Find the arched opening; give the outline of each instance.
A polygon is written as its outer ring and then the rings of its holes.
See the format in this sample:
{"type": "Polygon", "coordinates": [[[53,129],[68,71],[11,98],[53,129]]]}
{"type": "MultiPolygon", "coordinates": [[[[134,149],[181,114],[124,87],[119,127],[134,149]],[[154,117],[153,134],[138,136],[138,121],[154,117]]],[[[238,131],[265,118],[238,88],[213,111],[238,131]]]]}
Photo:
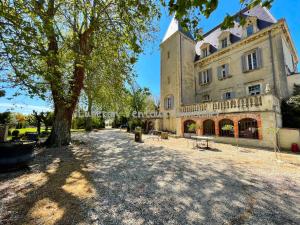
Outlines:
{"type": "Polygon", "coordinates": [[[258,129],[257,120],[249,118],[246,118],[239,121],[239,137],[241,138],[258,139],[258,129]]]}
{"type": "Polygon", "coordinates": [[[232,120],[228,119],[224,119],[220,121],[219,122],[220,136],[225,137],[234,137],[234,124],[232,120]]]}
{"type": "Polygon", "coordinates": [[[184,122],[184,133],[194,133],[195,135],[196,131],[196,122],[192,120],[188,120],[184,122]]]}
{"type": "Polygon", "coordinates": [[[215,135],[215,122],[212,120],[205,120],[203,123],[203,134],[209,136],[215,135]]]}

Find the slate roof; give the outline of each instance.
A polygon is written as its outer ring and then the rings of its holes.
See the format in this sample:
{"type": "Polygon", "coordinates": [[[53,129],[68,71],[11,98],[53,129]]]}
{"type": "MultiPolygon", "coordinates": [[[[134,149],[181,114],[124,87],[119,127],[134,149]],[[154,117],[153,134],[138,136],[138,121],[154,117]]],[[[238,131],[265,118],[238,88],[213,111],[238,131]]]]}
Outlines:
{"type": "MultiPolygon", "coordinates": [[[[236,15],[241,14],[246,17],[249,16],[254,16],[258,18],[258,27],[260,30],[270,26],[275,23],[277,23],[277,21],[272,15],[268,9],[259,5],[251,9],[246,8],[237,13],[236,15]]],[[[217,51],[218,46],[219,42],[218,38],[220,35],[224,30],[221,30],[221,24],[219,24],[219,25],[203,35],[204,39],[201,41],[197,42],[196,47],[196,51],[197,55],[195,60],[199,59],[200,50],[200,46],[204,43],[209,43],[211,46],[211,51],[212,53],[216,51],[217,51]]],[[[233,28],[227,29],[231,32],[230,38],[231,43],[233,43],[237,42],[241,40],[242,34],[242,28],[239,24],[238,18],[237,20],[236,18],[235,24],[233,28]]]]}
{"type": "Polygon", "coordinates": [[[166,40],[176,32],[179,31],[185,34],[185,35],[193,40],[194,40],[194,39],[191,33],[189,32],[185,32],[178,22],[175,17],[173,17],[171,22],[164,37],[162,41],[163,43],[166,40]]]}

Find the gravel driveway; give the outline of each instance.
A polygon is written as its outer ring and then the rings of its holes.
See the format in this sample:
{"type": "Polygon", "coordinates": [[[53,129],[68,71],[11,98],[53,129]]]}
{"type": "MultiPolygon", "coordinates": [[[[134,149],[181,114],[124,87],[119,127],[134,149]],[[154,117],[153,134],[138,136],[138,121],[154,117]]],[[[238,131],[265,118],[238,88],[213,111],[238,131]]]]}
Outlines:
{"type": "MultiPolygon", "coordinates": [[[[54,150],[44,158],[44,167],[32,165],[32,170],[23,174],[15,174],[12,178],[5,175],[0,176],[0,184],[2,213],[0,208],[0,220],[6,205],[11,213],[2,218],[8,224],[137,224],[287,224],[300,224],[300,186],[299,175],[300,171],[299,156],[287,155],[288,158],[295,157],[295,161],[288,161],[288,163],[279,163],[269,158],[274,156],[272,152],[263,151],[256,156],[255,150],[242,148],[234,152],[229,145],[215,145],[211,151],[199,151],[186,147],[178,147],[177,142],[184,146],[185,140],[158,141],[149,139],[142,144],[134,143],[132,135],[115,130],[106,130],[97,132],[75,134],[73,138],[86,143],[63,150],[54,150]],[[22,187],[17,185],[19,179],[34,173],[35,178],[39,173],[47,174],[44,183],[39,180],[32,189],[20,196],[13,193],[22,187]],[[33,209],[44,207],[52,209],[52,214],[38,213],[33,209]],[[260,154],[269,159],[264,161],[255,160],[260,154]],[[26,207],[12,208],[22,201],[26,207]],[[56,217],[51,219],[41,220],[41,217],[56,217]],[[62,177],[57,177],[60,171],[64,171],[62,177]],[[9,191],[9,186],[18,189],[13,191],[9,191]],[[61,199],[71,199],[67,203],[61,199]],[[52,189],[43,189],[50,185],[52,189]]],[[[28,177],[22,184],[24,190],[24,183],[29,182],[34,186],[28,177]]]]}

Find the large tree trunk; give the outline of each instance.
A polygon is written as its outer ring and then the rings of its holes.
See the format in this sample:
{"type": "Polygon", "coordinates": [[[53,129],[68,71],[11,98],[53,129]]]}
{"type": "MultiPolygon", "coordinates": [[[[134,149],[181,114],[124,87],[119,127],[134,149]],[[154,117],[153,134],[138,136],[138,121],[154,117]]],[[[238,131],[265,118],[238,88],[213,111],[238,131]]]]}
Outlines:
{"type": "Polygon", "coordinates": [[[59,146],[66,145],[70,144],[71,140],[71,127],[72,117],[73,111],[67,108],[60,106],[55,108],[54,116],[54,120],[52,128],[51,133],[46,143],[46,145],[51,146],[59,146]]]}

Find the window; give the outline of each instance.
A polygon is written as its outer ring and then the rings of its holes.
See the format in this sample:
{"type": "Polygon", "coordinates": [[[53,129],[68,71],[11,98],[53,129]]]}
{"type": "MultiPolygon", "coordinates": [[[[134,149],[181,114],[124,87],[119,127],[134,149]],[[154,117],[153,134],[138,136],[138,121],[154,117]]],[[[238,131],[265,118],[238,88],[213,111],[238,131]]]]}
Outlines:
{"type": "Polygon", "coordinates": [[[164,102],[165,106],[165,109],[169,110],[167,109],[172,109],[173,107],[173,98],[174,100],[173,96],[169,96],[167,97],[166,97],[164,102]]]}
{"type": "Polygon", "coordinates": [[[208,49],[206,48],[204,49],[202,49],[202,55],[203,57],[207,57],[208,55],[208,49]]]}
{"type": "Polygon", "coordinates": [[[168,50],[167,55],[168,60],[170,57],[170,52],[168,50]]]}
{"type": "Polygon", "coordinates": [[[170,84],[170,76],[168,76],[167,79],[168,84],[170,84]]]}
{"type": "Polygon", "coordinates": [[[247,35],[248,37],[252,35],[254,33],[254,29],[253,25],[249,25],[249,27],[248,25],[246,29],[247,35]]]}
{"type": "Polygon", "coordinates": [[[217,70],[218,74],[216,75],[218,75],[218,79],[221,80],[226,78],[229,77],[229,65],[227,64],[223,64],[225,65],[222,65],[218,67],[218,72],[217,70]]]}
{"type": "Polygon", "coordinates": [[[167,109],[170,109],[172,105],[172,102],[170,97],[168,98],[167,99],[167,109]]]}
{"type": "Polygon", "coordinates": [[[227,74],[226,65],[222,65],[221,68],[221,74],[222,78],[226,78],[227,74]]]}
{"type": "Polygon", "coordinates": [[[228,45],[227,38],[223,39],[221,41],[221,46],[222,48],[226,48],[228,45]]]}
{"type": "Polygon", "coordinates": [[[242,69],[244,73],[246,72],[255,70],[263,67],[263,63],[262,50],[261,48],[257,48],[257,49],[251,51],[247,53],[242,56],[242,69]]]}
{"type": "Polygon", "coordinates": [[[224,101],[225,100],[232,99],[233,97],[233,93],[231,92],[225,92],[223,96],[224,101]]]}
{"type": "Polygon", "coordinates": [[[207,84],[209,81],[208,70],[204,71],[202,73],[202,83],[207,84]]]}
{"type": "Polygon", "coordinates": [[[209,71],[211,70],[206,70],[199,73],[199,82],[200,86],[202,84],[208,84],[210,81],[210,73],[209,71]]]}
{"type": "Polygon", "coordinates": [[[254,70],[258,68],[257,60],[257,56],[256,51],[252,53],[247,55],[247,69],[250,70],[254,70]]]}
{"type": "Polygon", "coordinates": [[[239,121],[239,137],[242,138],[258,139],[258,127],[256,119],[246,118],[239,121]]]}
{"type": "Polygon", "coordinates": [[[204,94],[202,98],[204,102],[210,101],[210,97],[207,93],[205,96],[204,94]]]}
{"type": "Polygon", "coordinates": [[[250,95],[252,96],[261,94],[261,85],[259,84],[255,85],[253,85],[248,87],[248,91],[249,95],[250,95]]]}

